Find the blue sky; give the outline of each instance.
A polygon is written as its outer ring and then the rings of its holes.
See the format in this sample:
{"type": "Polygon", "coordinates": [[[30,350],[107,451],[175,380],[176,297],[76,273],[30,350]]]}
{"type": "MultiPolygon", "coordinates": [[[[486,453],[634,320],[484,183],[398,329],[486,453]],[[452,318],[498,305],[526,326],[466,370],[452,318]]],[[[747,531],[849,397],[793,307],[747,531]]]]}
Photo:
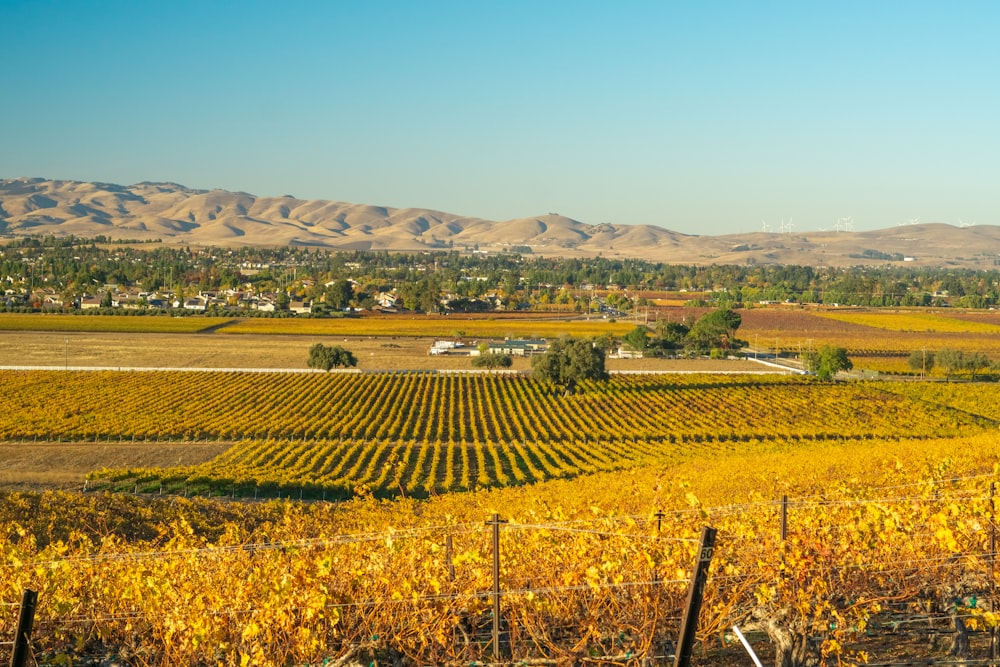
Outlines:
{"type": "Polygon", "coordinates": [[[907,221],[1000,224],[1000,10],[998,2],[521,2],[239,1],[0,1],[0,178],[27,176],[112,182],[173,181],[190,186],[437,210],[498,220],[555,212],[589,223],[653,224],[693,235],[754,231],[792,221],[796,232],[832,228],[837,219],[852,215],[856,230],[890,227],[907,221]]]}

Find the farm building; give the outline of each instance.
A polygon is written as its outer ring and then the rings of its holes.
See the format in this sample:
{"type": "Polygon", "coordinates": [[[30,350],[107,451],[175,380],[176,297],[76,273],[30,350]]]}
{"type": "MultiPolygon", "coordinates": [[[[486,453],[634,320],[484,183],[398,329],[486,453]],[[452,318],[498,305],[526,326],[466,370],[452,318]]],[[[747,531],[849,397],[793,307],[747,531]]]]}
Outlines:
{"type": "Polygon", "coordinates": [[[435,340],[428,353],[433,356],[455,354],[460,354],[467,355],[471,354],[471,350],[466,347],[465,343],[460,341],[446,340],[435,340]]]}
{"type": "Polygon", "coordinates": [[[489,341],[488,346],[488,352],[496,354],[505,354],[513,356],[528,356],[538,353],[544,353],[548,348],[548,342],[543,339],[505,339],[501,341],[489,341]]]}

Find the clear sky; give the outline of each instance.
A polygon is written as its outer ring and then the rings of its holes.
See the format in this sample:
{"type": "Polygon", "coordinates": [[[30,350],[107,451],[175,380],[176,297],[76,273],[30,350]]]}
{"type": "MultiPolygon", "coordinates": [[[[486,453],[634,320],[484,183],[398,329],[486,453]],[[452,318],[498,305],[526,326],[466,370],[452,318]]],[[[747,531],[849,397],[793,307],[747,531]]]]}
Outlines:
{"type": "Polygon", "coordinates": [[[174,181],[188,186],[437,210],[498,220],[555,212],[589,223],[653,224],[693,235],[753,231],[791,221],[796,232],[833,228],[837,219],[853,215],[855,230],[889,227],[911,220],[1000,225],[1000,2],[844,1],[651,2],[288,0],[261,1],[0,0],[0,179],[26,176],[111,182],[174,181]]]}

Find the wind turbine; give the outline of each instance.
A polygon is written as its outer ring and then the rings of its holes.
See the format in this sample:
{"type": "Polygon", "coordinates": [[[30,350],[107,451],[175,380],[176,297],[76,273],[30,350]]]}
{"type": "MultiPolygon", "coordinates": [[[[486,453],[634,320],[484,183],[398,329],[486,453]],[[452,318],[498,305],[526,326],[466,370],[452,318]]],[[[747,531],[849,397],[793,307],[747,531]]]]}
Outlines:
{"type": "Polygon", "coordinates": [[[771,232],[765,220],[761,219],[762,227],[761,231],[765,233],[771,232]]]}

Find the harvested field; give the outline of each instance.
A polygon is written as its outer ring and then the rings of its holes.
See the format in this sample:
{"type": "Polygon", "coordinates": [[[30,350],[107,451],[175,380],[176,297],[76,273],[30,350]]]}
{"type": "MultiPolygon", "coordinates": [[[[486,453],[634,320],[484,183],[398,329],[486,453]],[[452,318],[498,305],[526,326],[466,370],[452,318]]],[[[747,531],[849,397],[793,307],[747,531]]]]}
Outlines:
{"type": "MultiPolygon", "coordinates": [[[[120,368],[278,368],[287,369],[306,368],[309,347],[318,342],[328,345],[341,345],[355,354],[361,370],[463,370],[472,368],[471,357],[458,355],[429,356],[429,349],[434,339],[415,337],[342,337],[298,335],[279,335],[157,334],[20,332],[0,331],[0,366],[95,367],[120,368]]],[[[608,359],[607,368],[614,370],[735,372],[762,370],[761,366],[750,361],[718,360],[608,359]]],[[[513,370],[530,370],[530,360],[515,357],[513,370]]]]}
{"type": "Polygon", "coordinates": [[[39,443],[29,442],[0,442],[0,488],[11,490],[36,490],[40,488],[65,489],[81,489],[87,473],[103,468],[163,467],[195,465],[207,462],[224,452],[229,447],[229,443],[159,443],[152,445],[143,442],[129,443],[39,443]]]}

